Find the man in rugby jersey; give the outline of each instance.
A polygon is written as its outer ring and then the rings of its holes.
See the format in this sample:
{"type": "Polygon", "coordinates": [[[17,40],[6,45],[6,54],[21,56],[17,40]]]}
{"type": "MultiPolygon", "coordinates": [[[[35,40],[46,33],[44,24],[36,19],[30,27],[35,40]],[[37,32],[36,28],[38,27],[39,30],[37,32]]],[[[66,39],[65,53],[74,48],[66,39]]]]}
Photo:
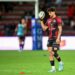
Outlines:
{"type": "Polygon", "coordinates": [[[48,19],[47,20],[46,24],[44,24],[43,20],[41,20],[41,24],[42,28],[44,31],[47,30],[48,30],[49,34],[48,42],[47,46],[49,51],[50,62],[51,66],[52,67],[50,71],[47,72],[56,72],[54,61],[54,57],[58,60],[59,64],[59,69],[57,70],[62,71],[63,69],[63,63],[60,57],[57,52],[57,51],[59,47],[60,41],[62,30],[62,21],[57,15],[56,17],[56,13],[54,12],[56,12],[54,7],[51,7],[47,9],[48,15],[49,13],[50,18],[48,19]]]}
{"type": "Polygon", "coordinates": [[[26,31],[27,24],[26,23],[25,18],[21,18],[21,21],[20,22],[17,26],[15,30],[16,33],[17,31],[17,35],[19,38],[19,44],[20,50],[18,51],[22,51],[24,46],[24,42],[26,31]]]}

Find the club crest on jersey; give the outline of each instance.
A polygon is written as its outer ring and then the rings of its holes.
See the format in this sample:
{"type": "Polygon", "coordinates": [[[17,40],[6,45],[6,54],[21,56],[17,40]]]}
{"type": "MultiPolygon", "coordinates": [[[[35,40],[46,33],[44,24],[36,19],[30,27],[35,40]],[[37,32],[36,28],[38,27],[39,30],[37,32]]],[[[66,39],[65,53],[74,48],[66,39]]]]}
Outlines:
{"type": "Polygon", "coordinates": [[[56,23],[56,20],[54,18],[53,22],[56,23]]]}
{"type": "Polygon", "coordinates": [[[48,21],[48,23],[51,23],[51,21],[48,21]]]}

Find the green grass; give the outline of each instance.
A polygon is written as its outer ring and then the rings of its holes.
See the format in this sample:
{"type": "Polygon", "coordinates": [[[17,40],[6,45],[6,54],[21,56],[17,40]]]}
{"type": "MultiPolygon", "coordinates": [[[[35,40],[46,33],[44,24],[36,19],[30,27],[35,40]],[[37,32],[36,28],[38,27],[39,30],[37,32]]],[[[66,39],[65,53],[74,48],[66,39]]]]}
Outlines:
{"type": "Polygon", "coordinates": [[[58,64],[57,60],[55,60],[55,64],[57,71],[53,73],[48,73],[48,69],[49,71],[51,67],[50,65],[48,51],[24,51],[20,53],[21,52],[15,51],[0,51],[0,75],[52,75],[50,74],[55,75],[75,75],[75,51],[59,51],[59,53],[64,63],[64,70],[60,72],[58,72],[58,68],[59,64],[58,64]],[[24,72],[26,74],[20,74],[20,72],[24,72]]]}

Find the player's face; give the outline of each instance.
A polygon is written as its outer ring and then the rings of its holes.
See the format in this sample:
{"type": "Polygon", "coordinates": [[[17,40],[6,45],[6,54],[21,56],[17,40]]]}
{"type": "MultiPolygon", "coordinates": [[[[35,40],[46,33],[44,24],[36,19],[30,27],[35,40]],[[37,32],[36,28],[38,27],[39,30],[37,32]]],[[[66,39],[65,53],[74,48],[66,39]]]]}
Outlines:
{"type": "Polygon", "coordinates": [[[49,12],[48,13],[51,18],[55,15],[55,12],[51,12],[53,11],[49,12]]]}
{"type": "Polygon", "coordinates": [[[23,25],[25,23],[25,19],[23,19],[21,21],[23,25]]]}

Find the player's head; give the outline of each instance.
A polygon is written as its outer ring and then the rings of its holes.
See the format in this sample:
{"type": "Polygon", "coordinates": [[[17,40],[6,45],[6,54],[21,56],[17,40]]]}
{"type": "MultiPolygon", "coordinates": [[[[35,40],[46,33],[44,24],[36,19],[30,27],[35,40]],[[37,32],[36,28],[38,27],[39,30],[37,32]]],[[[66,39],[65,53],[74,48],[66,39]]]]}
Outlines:
{"type": "Polygon", "coordinates": [[[25,23],[25,18],[21,18],[21,19],[20,23],[23,24],[25,23]]]}
{"type": "Polygon", "coordinates": [[[47,11],[50,17],[53,17],[55,14],[55,7],[51,7],[47,9],[47,11]]]}

